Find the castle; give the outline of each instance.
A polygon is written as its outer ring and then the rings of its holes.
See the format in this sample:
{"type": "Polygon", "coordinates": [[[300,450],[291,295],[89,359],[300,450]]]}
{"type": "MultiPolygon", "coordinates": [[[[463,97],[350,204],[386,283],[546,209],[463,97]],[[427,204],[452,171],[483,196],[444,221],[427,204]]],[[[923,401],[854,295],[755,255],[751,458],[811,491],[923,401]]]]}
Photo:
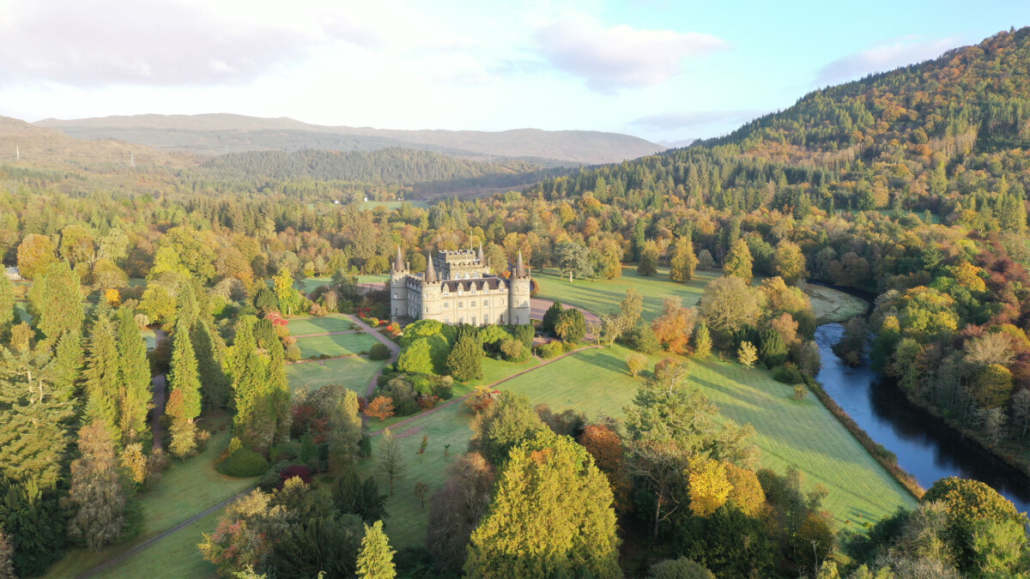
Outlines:
{"type": "Polygon", "coordinates": [[[408,322],[424,319],[436,320],[448,324],[468,324],[480,326],[491,324],[530,324],[531,281],[520,252],[509,279],[491,275],[480,245],[478,253],[472,250],[439,251],[429,257],[425,274],[413,274],[405,264],[399,246],[391,274],[390,286],[391,300],[391,321],[408,322]]]}

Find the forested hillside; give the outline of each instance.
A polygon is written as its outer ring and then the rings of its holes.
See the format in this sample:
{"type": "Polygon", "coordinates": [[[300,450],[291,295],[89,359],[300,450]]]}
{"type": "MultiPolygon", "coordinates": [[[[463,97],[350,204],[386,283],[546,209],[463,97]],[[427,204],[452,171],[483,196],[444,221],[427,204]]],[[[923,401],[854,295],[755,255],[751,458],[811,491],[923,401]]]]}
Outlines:
{"type": "Polygon", "coordinates": [[[491,163],[451,157],[431,152],[396,148],[389,148],[369,152],[299,151],[289,153],[274,151],[232,153],[209,160],[202,166],[218,176],[227,179],[239,179],[261,177],[282,180],[305,178],[322,181],[343,181],[408,185],[446,181],[463,180],[465,184],[473,182],[486,186],[515,188],[540,180],[546,176],[567,173],[561,169],[546,170],[529,162],[513,160],[491,163]]]}

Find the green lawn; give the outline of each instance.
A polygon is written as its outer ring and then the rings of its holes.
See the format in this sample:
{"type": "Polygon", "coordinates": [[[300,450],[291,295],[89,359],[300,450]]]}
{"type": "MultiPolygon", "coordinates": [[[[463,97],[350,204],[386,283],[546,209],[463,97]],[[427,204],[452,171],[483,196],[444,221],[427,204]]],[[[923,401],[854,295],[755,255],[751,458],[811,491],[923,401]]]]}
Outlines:
{"type": "Polygon", "coordinates": [[[214,565],[204,560],[197,546],[203,539],[202,533],[212,533],[217,527],[218,517],[224,512],[224,508],[203,518],[167,537],[160,542],[120,563],[97,576],[106,579],[134,579],[144,577],[149,579],[198,578],[214,578],[218,576],[214,565]]]}
{"type": "MultiPolygon", "coordinates": [[[[812,395],[799,403],[792,399],[792,388],[772,380],[767,371],[747,370],[738,365],[712,360],[695,364],[690,383],[700,386],[720,409],[720,416],[755,426],[755,441],[761,451],[760,465],[782,472],[791,464],[803,471],[807,487],[822,483],[830,492],[823,506],[833,514],[839,524],[875,522],[901,505],[911,508],[916,503],[812,395]]],[[[603,414],[621,419],[645,377],[632,378],[625,371],[625,360],[632,351],[619,347],[587,350],[505,382],[498,387],[526,394],[532,404],[547,403],[555,413],[572,408],[593,419],[603,414]]],[[[391,518],[385,522],[392,544],[399,548],[423,544],[428,515],[411,492],[416,482],[427,482],[434,493],[446,479],[446,465],[466,449],[471,433],[468,428],[469,414],[461,405],[454,405],[405,425],[397,434],[405,434],[400,443],[408,459],[408,475],[397,486],[387,505],[391,518]],[[415,455],[423,435],[429,435],[429,447],[424,457],[415,455]],[[443,444],[451,443],[451,459],[443,458],[443,444]]],[[[369,473],[375,464],[371,459],[361,465],[369,473]]],[[[381,438],[375,437],[372,445],[377,448],[381,438]]]]}
{"type": "Polygon", "coordinates": [[[31,323],[32,319],[31,315],[28,311],[28,303],[24,301],[20,301],[15,303],[15,312],[20,322],[31,323]]]}
{"type": "Polygon", "coordinates": [[[721,276],[721,270],[698,270],[693,281],[686,283],[671,282],[668,275],[668,268],[659,268],[657,275],[646,277],[638,275],[635,266],[623,266],[622,276],[611,280],[579,280],[569,283],[567,277],[561,277],[556,270],[549,270],[533,272],[534,279],[541,285],[538,297],[560,301],[566,305],[574,305],[599,315],[616,312],[628,289],[635,288],[644,298],[644,319],[652,320],[660,315],[664,299],[674,295],[680,297],[684,306],[694,306],[702,295],[705,285],[711,280],[721,276]]]}
{"type": "MultiPolygon", "coordinates": [[[[720,416],[732,419],[739,424],[751,423],[756,431],[755,441],[761,451],[761,465],[782,473],[790,464],[804,472],[809,485],[822,483],[830,492],[824,504],[840,523],[850,520],[853,524],[877,520],[901,505],[912,507],[916,502],[864,449],[811,394],[800,403],[792,399],[792,387],[774,381],[766,370],[748,370],[737,364],[711,360],[695,364],[690,382],[701,387],[720,409],[720,416]]],[[[617,348],[587,350],[505,383],[502,387],[527,394],[533,404],[545,402],[556,412],[571,409],[584,412],[592,419],[603,413],[620,419],[644,378],[631,378],[625,371],[625,360],[632,351],[617,348]]]]}
{"type": "Polygon", "coordinates": [[[806,289],[806,293],[810,296],[813,308],[818,324],[846,321],[855,316],[863,315],[868,307],[868,302],[852,295],[828,287],[809,284],[806,289]]]}
{"type": "MultiPolygon", "coordinates": [[[[256,479],[238,479],[225,476],[215,471],[215,461],[228,444],[230,436],[227,428],[213,434],[204,452],[186,461],[173,460],[173,466],[166,472],[155,488],[140,496],[144,517],[142,531],[137,537],[123,544],[110,546],[98,553],[82,549],[72,549],[48,571],[46,577],[73,577],[182,522],[192,516],[252,486],[256,479]]],[[[228,426],[227,417],[220,417],[212,424],[228,426]]]]}
{"type": "Polygon", "coordinates": [[[327,336],[321,336],[297,339],[297,344],[301,351],[301,357],[305,359],[321,355],[334,356],[332,357],[357,354],[368,352],[371,347],[379,341],[368,333],[352,333],[350,334],[339,334],[327,336]]]}
{"type": "Polygon", "coordinates": [[[375,373],[384,365],[386,361],[372,361],[362,357],[353,357],[287,365],[287,373],[290,383],[291,389],[295,391],[300,388],[314,390],[322,386],[330,384],[341,384],[355,391],[360,396],[365,396],[368,385],[375,373]]]}
{"type": "MultiPolygon", "coordinates": [[[[394,434],[403,435],[399,439],[403,454],[406,458],[406,477],[395,482],[394,496],[388,498],[386,508],[390,515],[384,522],[385,529],[390,539],[391,546],[398,549],[424,545],[429,509],[428,498],[441,488],[447,477],[447,466],[466,451],[471,432],[467,425],[471,415],[460,402],[419,419],[415,425],[405,427],[394,434]],[[425,509],[413,494],[414,487],[420,481],[430,486],[425,509]],[[429,437],[427,449],[422,456],[416,454],[424,434],[429,437]],[[444,456],[446,444],[450,444],[449,457],[444,456]]],[[[374,471],[374,458],[363,460],[360,468],[366,475],[374,471]]],[[[373,438],[373,447],[377,449],[383,437],[379,436],[373,438]]],[[[388,485],[380,479],[382,493],[388,492],[388,485]]]]}
{"type": "Polygon", "coordinates": [[[288,324],[288,328],[292,336],[299,337],[312,334],[356,330],[358,327],[347,315],[341,314],[332,314],[322,317],[309,316],[290,318],[288,324]]]}

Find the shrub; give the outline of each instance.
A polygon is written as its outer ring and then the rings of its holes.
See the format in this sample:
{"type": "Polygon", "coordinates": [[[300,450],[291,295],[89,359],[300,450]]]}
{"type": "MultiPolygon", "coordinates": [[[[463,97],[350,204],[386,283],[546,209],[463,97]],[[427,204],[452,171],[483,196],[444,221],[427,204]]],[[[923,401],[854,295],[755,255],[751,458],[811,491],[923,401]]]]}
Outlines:
{"type": "Polygon", "coordinates": [[[738,359],[739,363],[747,368],[752,368],[757,360],[757,350],[751,342],[746,341],[741,343],[738,353],[738,359]]]}
{"type": "Polygon", "coordinates": [[[563,354],[564,350],[562,343],[557,341],[550,342],[539,347],[538,351],[541,358],[546,359],[551,359],[563,354]]]}
{"type": "Polygon", "coordinates": [[[640,354],[633,354],[628,358],[626,362],[629,373],[631,376],[636,377],[647,365],[647,358],[640,354]]]}
{"type": "Polygon", "coordinates": [[[804,378],[798,367],[789,362],[777,367],[773,370],[773,378],[779,382],[790,385],[799,384],[804,382],[804,378]]]}
{"type": "Polygon", "coordinates": [[[311,469],[308,466],[295,464],[279,471],[280,487],[288,480],[296,477],[301,479],[306,484],[310,484],[313,478],[311,469]]]}
{"type": "Polygon", "coordinates": [[[369,349],[369,360],[382,360],[389,359],[391,355],[391,351],[389,347],[381,343],[376,343],[369,349]]]}
{"type": "Polygon", "coordinates": [[[793,396],[796,401],[800,401],[804,399],[808,392],[807,387],[803,384],[795,384],[794,389],[793,396]]]}
{"type": "Polygon", "coordinates": [[[440,378],[434,386],[434,394],[444,400],[450,400],[453,396],[453,379],[448,376],[440,378]]]}
{"type": "Polygon", "coordinates": [[[246,478],[260,476],[264,474],[269,468],[269,464],[265,457],[249,448],[243,447],[233,453],[224,461],[217,466],[217,470],[221,473],[234,478],[246,478]]]}
{"type": "Polygon", "coordinates": [[[274,445],[269,451],[269,457],[272,463],[278,463],[295,459],[297,455],[296,451],[292,444],[288,443],[274,445]]]}
{"type": "Polygon", "coordinates": [[[289,344],[285,349],[285,358],[290,361],[295,361],[300,360],[301,356],[301,350],[297,344],[289,344]]]}
{"type": "Polygon", "coordinates": [[[512,339],[506,339],[501,342],[500,349],[506,360],[511,361],[523,361],[525,358],[526,349],[520,340],[512,339]]]}

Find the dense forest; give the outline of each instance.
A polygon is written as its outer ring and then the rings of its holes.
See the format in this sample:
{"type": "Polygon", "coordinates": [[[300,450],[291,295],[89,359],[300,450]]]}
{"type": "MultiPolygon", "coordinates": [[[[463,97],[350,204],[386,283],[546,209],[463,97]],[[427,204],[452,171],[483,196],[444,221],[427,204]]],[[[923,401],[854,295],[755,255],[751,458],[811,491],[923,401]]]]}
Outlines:
{"type": "MultiPolygon", "coordinates": [[[[701,267],[725,274],[708,285],[697,309],[667,301],[661,316],[648,324],[634,295],[603,313],[599,336],[646,354],[665,353],[620,421],[534,409],[520,396],[479,390],[471,396],[473,441],[431,503],[428,544],[396,555],[401,576],[808,577],[1026,577],[1030,572],[1025,515],[983,483],[946,478],[927,490],[911,488],[921,502],[862,530],[833,528],[819,488],[803,487],[801,472],[758,469],[750,427],[716,420],[717,410],[690,381],[690,364],[670,357],[719,355],[766,367],[788,384],[813,385],[819,365],[811,303],[799,287],[810,281],[860,289],[877,295],[872,317],[851,321],[837,352],[856,363],[868,355],[905,393],[1010,462],[1026,468],[1030,419],[1030,253],[1026,237],[1030,168],[1024,148],[1030,29],[1004,33],[932,61],[810,94],[789,110],[760,119],[725,138],[616,165],[586,168],[487,198],[364,210],[357,204],[333,205],[342,191],[395,193],[420,179],[482,177],[487,167],[392,149],[379,167],[328,163],[348,156],[318,152],[225,156],[206,168],[42,171],[9,166],[0,167],[0,257],[28,281],[0,283],[0,577],[39,575],[72,544],[95,549],[133,537],[141,527],[133,505],[167,466],[165,452],[188,461],[210,437],[197,418],[223,412],[232,415],[232,439],[219,469],[261,475],[261,489],[231,507],[200,549],[222,574],[343,577],[384,558],[382,495],[354,466],[368,457],[370,443],[360,418],[412,413],[449,396],[452,379],[474,374],[482,356],[522,360],[533,341],[528,327],[448,328],[417,321],[395,337],[403,352],[369,401],[332,386],[291,396],[283,368],[300,354],[283,316],[346,311],[377,322],[387,315],[385,292],[360,292],[355,276],[387,272],[398,247],[409,257],[481,244],[499,276],[520,256],[535,270],[552,267],[573,278],[616,279],[627,262],[649,277],[665,266],[676,283],[690,281],[701,267]],[[150,374],[169,373],[168,440],[161,451],[146,423],[150,374]],[[172,336],[148,356],[137,331],[150,326],[172,336]],[[316,275],[332,282],[305,295],[294,282],[316,275]],[[533,533],[512,533],[516,519],[533,533]]],[[[558,351],[584,338],[583,318],[559,307],[538,328],[559,338],[558,351]]],[[[392,482],[391,439],[383,438],[376,475],[392,482]]]]}

